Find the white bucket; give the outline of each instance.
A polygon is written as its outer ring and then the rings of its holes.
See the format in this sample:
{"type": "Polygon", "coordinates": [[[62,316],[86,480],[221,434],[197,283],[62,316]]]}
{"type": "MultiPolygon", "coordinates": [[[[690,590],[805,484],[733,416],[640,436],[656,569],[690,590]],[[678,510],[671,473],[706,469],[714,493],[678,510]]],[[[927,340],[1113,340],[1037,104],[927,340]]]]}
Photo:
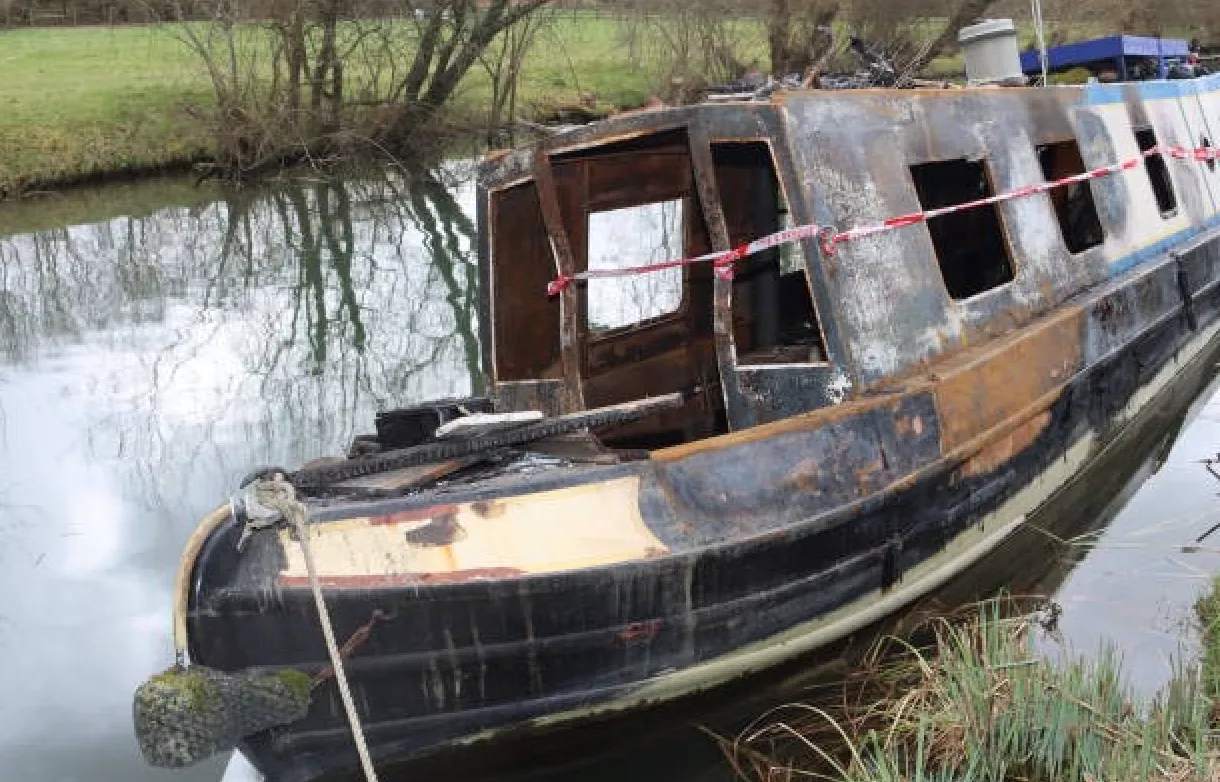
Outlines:
{"type": "Polygon", "coordinates": [[[963,28],[959,31],[958,40],[964,55],[968,83],[972,85],[1022,85],[1027,82],[1021,68],[1016,29],[1012,19],[993,19],[963,28]]]}

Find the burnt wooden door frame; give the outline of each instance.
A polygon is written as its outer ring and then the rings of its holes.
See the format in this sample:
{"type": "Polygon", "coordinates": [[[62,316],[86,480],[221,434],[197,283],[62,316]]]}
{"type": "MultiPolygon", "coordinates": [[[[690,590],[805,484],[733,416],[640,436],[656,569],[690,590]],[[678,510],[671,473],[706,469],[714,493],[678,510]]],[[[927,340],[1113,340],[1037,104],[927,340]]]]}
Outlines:
{"type": "MultiPolygon", "coordinates": [[[[560,294],[560,347],[565,391],[563,403],[564,412],[573,412],[586,409],[581,370],[582,362],[581,347],[575,335],[579,334],[580,309],[576,286],[568,285],[560,294]]],[[[570,276],[576,272],[576,265],[563,219],[549,154],[543,147],[535,154],[534,173],[543,218],[551,245],[557,277],[570,276]]]]}
{"type": "MultiPolygon", "coordinates": [[[[714,280],[713,327],[722,393],[730,431],[743,428],[743,422],[750,421],[748,406],[743,395],[737,372],[736,351],[732,314],[733,279],[716,275],[714,280]]],[[[696,187],[711,241],[713,251],[729,251],[732,247],[719,193],[710,136],[702,126],[694,125],[688,131],[692,163],[696,187]]]]}
{"type": "MultiPolygon", "coordinates": [[[[713,275],[712,330],[722,398],[730,431],[752,425],[754,418],[744,397],[737,372],[735,342],[732,325],[732,280],[713,275]]],[[[698,123],[670,130],[684,130],[687,138],[687,155],[693,180],[692,196],[705,225],[711,250],[724,251],[732,249],[718,190],[710,136],[698,123]]],[[[561,351],[568,410],[586,409],[585,385],[588,333],[583,318],[583,293],[575,286],[568,286],[561,294],[561,351]]],[[[569,275],[580,271],[563,211],[551,154],[542,148],[534,159],[534,171],[543,215],[554,253],[557,274],[569,275]]]]}
{"type": "MultiPolygon", "coordinates": [[[[683,267],[683,299],[676,310],[630,325],[597,333],[587,324],[588,286],[570,286],[563,292],[561,350],[568,396],[584,406],[615,403],[609,372],[620,367],[678,353],[682,366],[671,375],[683,388],[659,388],[668,384],[666,372],[657,377],[657,388],[648,387],[651,377],[643,378],[641,395],[693,388],[704,390],[690,403],[688,437],[703,437],[714,433],[714,422],[721,404],[718,392],[710,388],[706,378],[716,375],[717,356],[713,354],[713,274],[709,265],[683,267]]],[[[703,254],[712,246],[685,127],[679,127],[657,136],[671,136],[675,141],[637,149],[588,151],[550,156],[540,152],[535,165],[545,220],[554,247],[557,270],[565,275],[585,271],[588,264],[588,217],[595,213],[666,201],[683,202],[683,253],[703,254]]]]}

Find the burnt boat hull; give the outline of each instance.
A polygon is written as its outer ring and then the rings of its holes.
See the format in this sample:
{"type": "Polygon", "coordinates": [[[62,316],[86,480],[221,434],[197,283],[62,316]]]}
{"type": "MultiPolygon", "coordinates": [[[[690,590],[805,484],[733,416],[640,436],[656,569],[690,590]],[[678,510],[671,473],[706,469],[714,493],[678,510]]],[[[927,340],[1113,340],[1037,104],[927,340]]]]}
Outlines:
{"type": "MultiPolygon", "coordinates": [[[[651,558],[544,574],[479,573],[444,583],[332,583],[327,595],[338,633],[346,638],[379,610],[386,613],[348,667],[374,754],[384,765],[418,759],[447,746],[522,737],[605,719],[708,690],[801,657],[837,655],[847,639],[941,588],[1004,541],[1088,465],[1139,416],[1196,383],[1216,351],[1220,239],[1210,236],[1126,274],[1002,343],[946,368],[942,376],[811,420],[796,419],[656,454],[652,460],[536,482],[517,492],[563,492],[625,480],[662,552],[651,558]],[[987,411],[972,413],[966,388],[992,394],[987,411]],[[1017,368],[1034,379],[1004,373],[1003,358],[1029,357],[1017,368]],[[996,384],[1020,386],[1006,400],[996,384]],[[953,432],[971,414],[973,427],[953,432]]],[[[264,538],[240,564],[231,553],[240,530],[232,525],[210,539],[196,566],[190,622],[192,660],[223,669],[286,666],[319,668],[325,657],[308,593],[297,585],[243,580],[241,571],[280,573],[284,552],[264,538]]],[[[303,723],[252,738],[243,749],[268,778],[295,782],[343,774],[357,768],[349,733],[333,692],[326,690],[303,723]]],[[[438,507],[434,497],[362,511],[383,518],[438,507]]],[[[319,522],[349,517],[352,510],[334,506],[317,513],[319,522]]],[[[489,503],[478,493],[444,498],[447,505],[489,503]]]]}

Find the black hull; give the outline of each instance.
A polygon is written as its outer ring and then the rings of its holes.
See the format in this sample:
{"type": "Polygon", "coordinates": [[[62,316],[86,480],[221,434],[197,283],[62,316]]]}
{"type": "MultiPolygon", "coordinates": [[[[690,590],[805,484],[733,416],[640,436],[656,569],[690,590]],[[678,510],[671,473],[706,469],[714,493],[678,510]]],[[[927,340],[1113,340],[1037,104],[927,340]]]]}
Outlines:
{"type": "MultiPolygon", "coordinates": [[[[522,731],[507,730],[476,745],[442,746],[411,759],[379,765],[378,774],[382,782],[410,782],[458,777],[476,780],[562,782],[578,777],[587,782],[611,782],[647,769],[650,776],[727,782],[737,778],[712,735],[731,739],[766,711],[790,702],[814,703],[832,710],[841,702],[844,675],[889,634],[904,634],[924,620],[1002,593],[1031,599],[1053,596],[1087,551],[1070,541],[1103,531],[1147,478],[1156,471],[1183,429],[1220,385],[1215,367],[1220,354],[1220,343],[1184,371],[1179,381],[1108,444],[1105,451],[1000,547],[934,593],[839,642],[749,678],[646,709],[591,718],[580,723],[522,731]]],[[[326,782],[360,782],[359,771],[328,774],[326,782]]]]}
{"type": "MultiPolygon", "coordinates": [[[[860,649],[877,629],[935,589],[957,589],[964,600],[1046,570],[1043,556],[996,555],[968,575],[958,572],[1020,528],[1012,515],[1032,486],[1057,490],[1085,470],[1105,472],[1114,453],[1139,455],[1163,438],[1158,428],[1192,401],[1214,365],[1219,297],[1214,280],[1220,243],[1213,239],[1174,259],[1166,258],[1078,304],[1104,329],[1117,301],[1125,305],[1128,339],[1066,382],[1040,414],[1045,425],[1021,448],[984,473],[963,471],[963,460],[919,460],[939,443],[935,425],[900,442],[886,469],[908,478],[854,500],[832,480],[824,493],[760,497],[767,459],[781,462],[823,446],[818,437],[839,441],[837,470],[848,471],[871,456],[853,440],[852,426],[877,426],[871,418],[758,441],[727,459],[707,452],[667,467],[645,465],[640,504],[660,503],[664,487],[672,504],[702,513],[706,528],[739,527],[741,543],[696,547],[688,553],[558,574],[426,586],[328,590],[328,602],[340,639],[368,622],[375,609],[391,613],[347,666],[375,758],[387,768],[437,755],[450,756],[468,743],[511,744],[606,723],[668,701],[688,701],[705,690],[754,692],[757,684],[733,682],[790,664],[843,663],[846,649],[860,649]],[[807,520],[767,533],[764,516],[779,503],[778,515],[807,520]],[[737,495],[709,503],[718,493],[708,482],[735,485],[737,495]],[[1165,289],[1185,296],[1175,307],[1162,308],[1165,289]],[[752,645],[761,652],[754,658],[724,665],[752,645]],[[782,649],[773,640],[785,632],[794,635],[782,649]],[[939,561],[934,579],[920,570],[939,561]],[[846,606],[856,614],[831,619],[846,606]],[[690,675],[673,685],[673,673],[690,675]]],[[[241,563],[233,556],[238,530],[232,525],[210,539],[196,567],[190,626],[192,660],[221,669],[293,666],[316,670],[326,658],[307,590],[243,585],[243,573],[274,567],[275,550],[257,542],[241,563]]],[[[269,779],[290,782],[343,777],[357,768],[354,750],[333,686],[326,686],[303,723],[253,737],[242,750],[269,779]]],[[[1033,505],[1049,518],[1066,507],[1068,524],[1089,518],[1070,491],[1033,505]]],[[[894,408],[934,423],[937,411],[928,394],[904,396],[894,408]]],[[[673,510],[659,509],[651,517],[660,530],[673,510]]],[[[618,466],[593,475],[598,480],[626,469],[618,466]]]]}

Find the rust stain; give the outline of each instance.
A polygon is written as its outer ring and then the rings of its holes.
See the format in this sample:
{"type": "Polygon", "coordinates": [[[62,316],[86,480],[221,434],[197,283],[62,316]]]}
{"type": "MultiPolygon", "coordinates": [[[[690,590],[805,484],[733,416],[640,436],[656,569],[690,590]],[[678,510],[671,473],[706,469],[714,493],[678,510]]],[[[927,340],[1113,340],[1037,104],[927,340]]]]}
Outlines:
{"type": "Polygon", "coordinates": [[[423,573],[411,574],[415,581],[428,584],[457,583],[478,580],[497,580],[509,578],[514,578],[526,575],[526,571],[515,568],[503,567],[489,567],[443,572],[423,573]]]}
{"type": "Polygon", "coordinates": [[[631,623],[623,630],[616,633],[616,638],[625,643],[633,643],[645,640],[649,640],[658,635],[662,628],[663,624],[661,620],[655,619],[647,621],[631,623]]]}
{"type": "MultiPolygon", "coordinates": [[[[324,588],[345,589],[367,589],[434,584],[459,583],[480,580],[497,580],[515,578],[526,575],[525,571],[514,568],[497,567],[459,570],[448,572],[368,575],[341,575],[319,576],[319,582],[324,588]]],[[[307,576],[281,576],[279,580],[281,586],[287,588],[309,588],[309,580],[307,576]]]]}
{"type": "Polygon", "coordinates": [[[947,453],[1017,415],[1033,401],[1046,395],[1072,377],[1082,364],[1081,323],[1082,312],[1077,308],[1066,312],[1042,326],[1020,335],[998,341],[942,375],[943,379],[934,391],[941,424],[942,450],[947,453]]]}
{"type": "Polygon", "coordinates": [[[397,524],[416,521],[431,520],[438,516],[453,515],[457,513],[459,509],[457,505],[441,505],[407,510],[385,515],[369,517],[368,522],[373,526],[397,524]]]}
{"type": "Polygon", "coordinates": [[[878,478],[884,476],[885,466],[881,459],[877,459],[862,466],[854,471],[855,478],[857,484],[862,490],[867,491],[871,490],[875,485],[878,478]]]}
{"type": "Polygon", "coordinates": [[[481,518],[496,518],[501,517],[506,513],[507,504],[501,501],[489,500],[491,501],[477,501],[469,505],[472,511],[481,518]]]}
{"type": "MultiPolygon", "coordinates": [[[[374,609],[368,622],[356,629],[340,649],[340,660],[347,660],[367,642],[377,622],[389,620],[392,616],[379,609],[374,609]]],[[[315,675],[312,681],[312,686],[316,687],[334,676],[334,668],[328,664],[315,675]]]]}
{"type": "Polygon", "coordinates": [[[798,491],[815,495],[820,492],[818,479],[820,474],[819,460],[814,457],[809,457],[796,463],[788,473],[783,482],[784,485],[798,491]]]}
{"type": "Polygon", "coordinates": [[[1051,422],[1051,411],[1045,410],[1017,426],[1010,432],[986,445],[983,449],[963,463],[959,473],[962,478],[992,473],[1014,456],[1030,446],[1033,442],[1051,422]]]}
{"type": "Polygon", "coordinates": [[[445,545],[441,550],[444,560],[445,572],[457,572],[462,569],[459,568],[456,555],[452,545],[445,545]]]}
{"type": "Polygon", "coordinates": [[[444,513],[434,517],[426,524],[420,527],[409,530],[405,533],[405,538],[409,546],[420,548],[447,547],[453,543],[466,537],[466,530],[458,523],[456,513],[444,513]]]}
{"type": "Polygon", "coordinates": [[[912,394],[930,384],[921,382],[910,382],[900,392],[887,393],[847,402],[828,408],[824,408],[727,434],[653,451],[650,456],[653,461],[664,462],[678,461],[701,453],[719,451],[736,445],[762,441],[784,433],[812,431],[830,424],[845,420],[871,410],[890,406],[895,407],[912,394]]]}

